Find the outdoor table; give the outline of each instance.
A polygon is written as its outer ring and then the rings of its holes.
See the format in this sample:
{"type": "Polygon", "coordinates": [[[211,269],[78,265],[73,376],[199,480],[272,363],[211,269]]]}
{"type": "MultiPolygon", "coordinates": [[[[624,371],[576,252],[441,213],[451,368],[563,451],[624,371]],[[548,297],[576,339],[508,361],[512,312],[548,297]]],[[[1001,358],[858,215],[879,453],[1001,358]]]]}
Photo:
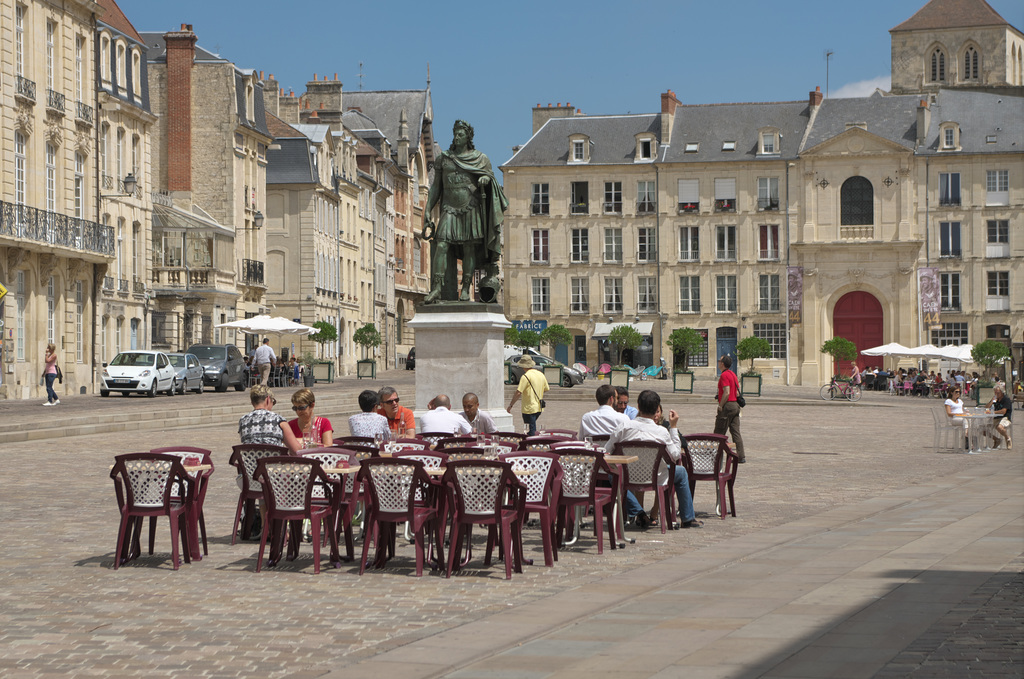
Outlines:
{"type": "MultiPolygon", "coordinates": [[[[619,548],[625,548],[623,500],[623,483],[624,479],[621,469],[620,471],[617,485],[616,506],[617,536],[620,539],[619,548]]],[[[604,458],[605,462],[611,465],[623,465],[630,464],[639,460],[639,456],[605,455],[604,458]]],[[[634,545],[635,539],[629,537],[629,543],[634,545]]],[[[666,507],[661,510],[665,511],[666,507]]]]}
{"type": "Polygon", "coordinates": [[[973,413],[966,409],[963,418],[967,424],[964,433],[970,447],[965,452],[969,454],[977,454],[987,451],[992,451],[989,445],[992,424],[998,416],[978,409],[973,413]]]}

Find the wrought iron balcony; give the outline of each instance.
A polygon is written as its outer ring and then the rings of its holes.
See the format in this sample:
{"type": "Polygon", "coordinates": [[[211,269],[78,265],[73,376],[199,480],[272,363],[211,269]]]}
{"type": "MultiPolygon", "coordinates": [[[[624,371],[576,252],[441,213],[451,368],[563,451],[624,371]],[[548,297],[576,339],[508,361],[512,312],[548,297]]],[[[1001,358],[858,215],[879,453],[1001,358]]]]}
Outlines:
{"type": "Polygon", "coordinates": [[[114,278],[110,276],[105,276],[103,283],[103,290],[112,291],[114,290],[114,278]]]}
{"type": "Polygon", "coordinates": [[[14,204],[0,201],[0,237],[13,237],[110,256],[114,255],[114,228],[94,222],[27,206],[14,204]]]}
{"type": "Polygon", "coordinates": [[[604,213],[609,214],[618,214],[622,212],[622,203],[618,201],[613,202],[603,202],[603,209],[604,213]]]}
{"type": "Polygon", "coordinates": [[[776,198],[768,199],[758,198],[758,210],[775,211],[779,211],[779,200],[776,198]]]}
{"type": "Polygon", "coordinates": [[[76,101],[76,115],[77,119],[91,125],[93,122],[93,108],[81,101],[76,101]]]}
{"type": "Polygon", "coordinates": [[[715,212],[736,212],[736,198],[730,198],[728,199],[715,199],[715,212]]]}
{"type": "Polygon", "coordinates": [[[62,116],[65,112],[65,95],[52,89],[47,89],[47,108],[59,112],[62,116]]]}
{"type": "Polygon", "coordinates": [[[264,262],[247,259],[243,259],[243,281],[245,285],[264,286],[264,262]]]}
{"type": "Polygon", "coordinates": [[[16,76],[16,96],[23,98],[33,103],[36,101],[36,86],[35,82],[21,76],[16,76]]]}
{"type": "Polygon", "coordinates": [[[130,281],[126,279],[119,279],[118,286],[118,291],[122,293],[128,293],[130,290],[130,281]]]}
{"type": "Polygon", "coordinates": [[[693,202],[679,202],[677,208],[679,213],[692,213],[699,212],[699,204],[698,200],[693,202]]]}
{"type": "Polygon", "coordinates": [[[134,276],[132,281],[133,285],[133,293],[138,294],[144,294],[146,290],[145,284],[141,278],[137,276],[134,276]]]}
{"type": "Polygon", "coordinates": [[[584,215],[589,214],[589,202],[579,202],[577,203],[570,203],[570,213],[574,215],[584,215]]]}

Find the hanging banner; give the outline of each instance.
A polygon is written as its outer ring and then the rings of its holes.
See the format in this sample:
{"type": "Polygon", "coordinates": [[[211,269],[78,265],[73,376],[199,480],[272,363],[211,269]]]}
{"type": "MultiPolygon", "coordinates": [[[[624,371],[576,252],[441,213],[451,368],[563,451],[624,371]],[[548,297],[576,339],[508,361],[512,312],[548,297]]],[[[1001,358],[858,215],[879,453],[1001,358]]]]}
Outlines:
{"type": "Polygon", "coordinates": [[[787,305],[790,325],[800,324],[802,320],[803,278],[803,267],[796,266],[792,266],[787,269],[788,274],[787,295],[787,305]]]}
{"type": "Polygon", "coordinates": [[[925,267],[918,270],[918,278],[920,294],[920,309],[925,327],[931,330],[941,329],[940,316],[941,298],[938,269],[934,267],[925,267]]]}

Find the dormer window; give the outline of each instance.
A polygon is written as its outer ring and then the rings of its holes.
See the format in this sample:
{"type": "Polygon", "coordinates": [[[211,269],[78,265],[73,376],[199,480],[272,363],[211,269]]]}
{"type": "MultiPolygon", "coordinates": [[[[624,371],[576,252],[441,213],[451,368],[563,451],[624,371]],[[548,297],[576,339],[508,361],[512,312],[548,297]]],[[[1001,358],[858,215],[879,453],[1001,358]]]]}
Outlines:
{"type": "Polygon", "coordinates": [[[686,142],[684,148],[684,153],[697,153],[699,150],[699,142],[686,142]]]}
{"type": "Polygon", "coordinates": [[[780,135],[777,129],[762,129],[759,133],[759,140],[758,151],[759,155],[778,155],[780,152],[780,135]]]}
{"type": "Polygon", "coordinates": [[[724,141],[722,147],[722,152],[731,152],[735,151],[736,145],[736,141],[724,141]]]}
{"type": "Polygon", "coordinates": [[[590,144],[589,139],[586,135],[578,134],[574,134],[569,137],[569,149],[568,164],[582,164],[589,163],[590,159],[590,144]]]}
{"type": "Polygon", "coordinates": [[[634,162],[654,162],[656,151],[656,139],[652,133],[643,133],[636,136],[636,148],[634,162]]]}
{"type": "Polygon", "coordinates": [[[960,150],[959,138],[960,134],[959,125],[955,122],[945,122],[940,125],[940,130],[941,150],[953,151],[960,150]]]}

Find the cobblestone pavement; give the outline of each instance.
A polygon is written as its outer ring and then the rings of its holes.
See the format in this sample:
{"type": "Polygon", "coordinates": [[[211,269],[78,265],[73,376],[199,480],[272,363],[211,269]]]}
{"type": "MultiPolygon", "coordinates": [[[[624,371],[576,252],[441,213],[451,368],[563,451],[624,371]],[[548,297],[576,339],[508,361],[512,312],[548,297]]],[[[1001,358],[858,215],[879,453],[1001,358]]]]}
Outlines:
{"type": "MultiPolygon", "coordinates": [[[[748,457],[736,483],[737,517],[718,521],[709,484],[698,484],[695,505],[707,524],[698,530],[631,532],[637,543],[599,556],[589,535],[562,552],[554,569],[535,565],[505,582],[501,566],[484,569],[479,561],[450,581],[431,573],[415,579],[411,546],[401,544],[393,566],[361,576],[353,563],[314,576],[308,545],[296,561],[254,574],[257,542],[229,543],[237,489],[228,456],[237,439],[235,415],[226,416],[221,424],[77,436],[0,445],[0,520],[5,529],[0,554],[5,587],[0,592],[0,677],[99,676],[318,676],[343,660],[367,657],[491,615],[705,547],[875,496],[958,473],[985,462],[986,456],[946,455],[931,452],[932,419],[927,410],[938,402],[868,393],[859,404],[823,403],[815,388],[767,388],[765,400],[749,399],[741,421],[748,457]],[[171,571],[167,522],[158,525],[155,553],[115,572],[112,567],[118,515],[108,471],[114,454],[173,444],[202,446],[215,451],[215,471],[205,505],[211,552],[207,558],[171,571]]],[[[33,404],[0,404],[0,418],[16,417],[31,428],[41,415],[120,411],[129,419],[161,404],[145,399],[66,398],[66,406],[42,412],[33,404]]],[[[712,430],[715,411],[708,385],[696,396],[670,394],[668,383],[646,383],[664,392],[665,406],[680,410],[682,433],[712,430]]],[[[593,407],[593,382],[554,394],[541,426],[576,427],[582,414],[593,407]]],[[[384,384],[345,379],[316,391],[335,398],[335,411],[322,412],[345,434],[343,402],[354,402],[359,389],[384,384]]],[[[180,408],[246,403],[244,394],[227,393],[163,400],[180,408]]],[[[536,529],[527,530],[527,556],[544,563],[536,529]]],[[[395,371],[384,378],[411,393],[414,374],[395,371]]]]}

